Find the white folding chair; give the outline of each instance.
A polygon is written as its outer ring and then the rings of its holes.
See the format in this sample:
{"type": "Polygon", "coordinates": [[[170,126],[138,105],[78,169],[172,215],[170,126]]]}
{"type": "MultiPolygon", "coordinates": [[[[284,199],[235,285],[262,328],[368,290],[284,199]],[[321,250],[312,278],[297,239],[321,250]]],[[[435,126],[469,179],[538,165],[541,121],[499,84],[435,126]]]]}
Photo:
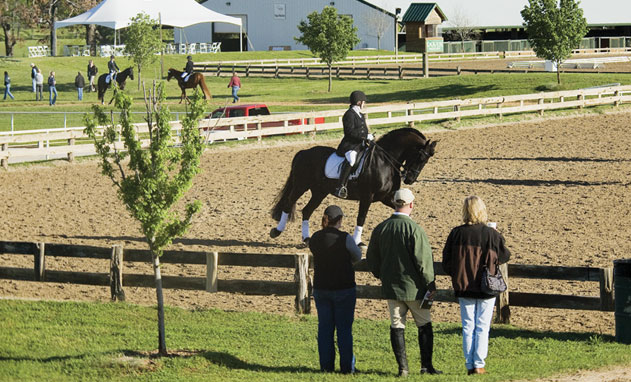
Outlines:
{"type": "Polygon", "coordinates": [[[213,42],[211,47],[210,50],[211,53],[216,53],[220,52],[220,50],[221,42],[213,42]]]}
{"type": "Polygon", "coordinates": [[[37,53],[37,51],[36,47],[32,46],[30,46],[28,47],[29,57],[36,57],[37,53]]]}
{"type": "Polygon", "coordinates": [[[190,54],[195,54],[196,52],[196,43],[192,43],[188,45],[187,53],[190,54]]]}
{"type": "Polygon", "coordinates": [[[185,54],[187,53],[187,49],[186,44],[181,43],[179,44],[178,53],[181,54],[185,54]]]}
{"type": "Polygon", "coordinates": [[[169,43],[165,45],[167,46],[166,47],[165,52],[167,54],[175,54],[176,52],[176,48],[174,44],[169,43]]]}
{"type": "Polygon", "coordinates": [[[199,43],[199,53],[208,53],[208,48],[206,43],[199,43]]]}

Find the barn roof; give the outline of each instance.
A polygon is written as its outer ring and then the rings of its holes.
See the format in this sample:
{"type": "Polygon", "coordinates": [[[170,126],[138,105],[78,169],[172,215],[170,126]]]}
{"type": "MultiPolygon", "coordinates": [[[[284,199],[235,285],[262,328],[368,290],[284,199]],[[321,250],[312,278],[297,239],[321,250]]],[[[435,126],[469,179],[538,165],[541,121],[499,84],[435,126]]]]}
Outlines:
{"type": "Polygon", "coordinates": [[[436,3],[412,3],[407,10],[404,15],[402,19],[403,23],[412,22],[425,22],[427,18],[431,13],[434,9],[438,13],[441,18],[446,22],[447,18],[440,8],[436,3]]]}

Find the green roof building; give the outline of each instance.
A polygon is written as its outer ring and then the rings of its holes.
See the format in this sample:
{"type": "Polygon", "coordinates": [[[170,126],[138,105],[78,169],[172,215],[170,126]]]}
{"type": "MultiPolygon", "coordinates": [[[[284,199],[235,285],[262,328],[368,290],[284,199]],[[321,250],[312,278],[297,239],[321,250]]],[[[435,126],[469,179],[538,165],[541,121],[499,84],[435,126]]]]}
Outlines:
{"type": "Polygon", "coordinates": [[[402,21],[405,26],[406,34],[406,50],[410,52],[424,52],[428,40],[442,40],[438,33],[438,25],[447,20],[447,18],[440,8],[437,3],[412,3],[405,13],[403,17],[402,21]]]}

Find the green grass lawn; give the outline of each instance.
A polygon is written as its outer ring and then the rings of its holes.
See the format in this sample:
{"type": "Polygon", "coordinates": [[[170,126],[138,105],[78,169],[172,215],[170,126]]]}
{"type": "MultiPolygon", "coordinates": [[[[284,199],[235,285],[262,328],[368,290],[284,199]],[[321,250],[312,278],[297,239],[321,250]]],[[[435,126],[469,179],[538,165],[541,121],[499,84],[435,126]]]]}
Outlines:
{"type": "MultiPolygon", "coordinates": [[[[93,381],[247,381],[342,381],[352,377],[337,374],[323,374],[319,372],[316,341],[317,321],[316,316],[290,317],[265,314],[166,308],[166,337],[168,350],[179,355],[165,358],[150,358],[146,355],[157,348],[156,311],[152,308],[120,303],[43,302],[0,300],[0,380],[7,381],[93,381]]],[[[630,346],[615,343],[611,337],[592,334],[537,332],[497,324],[491,329],[490,349],[487,364],[488,375],[473,377],[477,380],[496,381],[511,379],[531,379],[612,365],[631,364],[630,346]]],[[[357,320],[354,326],[355,348],[357,366],[362,372],[351,379],[370,381],[395,380],[396,364],[390,348],[387,321],[357,320]]],[[[435,365],[446,373],[437,377],[419,377],[419,359],[416,330],[411,327],[407,329],[408,353],[412,375],[410,380],[465,381],[473,378],[466,376],[461,349],[460,325],[435,322],[435,365]]]]}

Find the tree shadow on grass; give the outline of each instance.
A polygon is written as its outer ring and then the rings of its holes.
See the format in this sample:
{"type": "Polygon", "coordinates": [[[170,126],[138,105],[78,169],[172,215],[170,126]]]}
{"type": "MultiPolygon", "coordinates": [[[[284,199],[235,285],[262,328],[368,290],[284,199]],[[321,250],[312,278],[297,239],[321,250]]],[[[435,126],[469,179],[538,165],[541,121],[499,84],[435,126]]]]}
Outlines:
{"type": "Polygon", "coordinates": [[[221,366],[231,369],[237,369],[260,372],[273,372],[296,373],[300,372],[303,373],[314,373],[320,371],[317,369],[311,368],[304,366],[269,366],[253,363],[249,363],[242,360],[233,355],[223,352],[208,351],[200,353],[202,356],[212,363],[221,366]]]}

